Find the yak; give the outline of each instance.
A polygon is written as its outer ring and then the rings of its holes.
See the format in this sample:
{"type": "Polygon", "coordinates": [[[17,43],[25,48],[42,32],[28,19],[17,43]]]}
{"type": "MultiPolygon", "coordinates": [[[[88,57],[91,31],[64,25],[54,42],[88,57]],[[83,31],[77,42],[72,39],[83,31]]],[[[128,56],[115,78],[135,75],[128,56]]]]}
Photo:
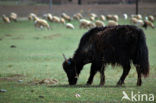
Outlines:
{"type": "Polygon", "coordinates": [[[146,78],[149,74],[149,65],[148,48],[146,44],[146,38],[144,33],[143,30],[135,26],[129,25],[117,25],[119,26],[115,26],[97,27],[93,28],[84,34],[81,39],[78,47],[73,56],[73,57],[68,59],[64,56],[65,60],[62,65],[65,72],[67,74],[69,85],[75,85],[77,82],[79,75],[85,64],[91,63],[90,75],[87,82],[88,85],[91,85],[93,81],[94,76],[99,70],[100,74],[100,85],[104,85],[105,83],[105,74],[104,76],[105,67],[108,63],[114,66],[117,65],[121,66],[123,68],[123,72],[118,82],[117,81],[117,86],[122,86],[123,83],[124,85],[124,81],[129,72],[131,67],[131,63],[133,63],[136,68],[137,74],[137,86],[141,86],[142,82],[142,78],[141,80],[142,75],[146,78]]]}

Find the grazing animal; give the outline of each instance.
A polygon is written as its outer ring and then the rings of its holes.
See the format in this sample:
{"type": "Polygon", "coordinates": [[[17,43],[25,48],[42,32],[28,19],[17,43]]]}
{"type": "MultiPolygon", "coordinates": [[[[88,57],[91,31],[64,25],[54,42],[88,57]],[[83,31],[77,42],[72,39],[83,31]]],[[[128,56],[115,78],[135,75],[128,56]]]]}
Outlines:
{"type": "Polygon", "coordinates": [[[143,26],[146,30],[148,26],[154,29],[155,28],[154,24],[150,21],[148,20],[144,20],[144,22],[143,26]]]}
{"type": "Polygon", "coordinates": [[[49,21],[52,22],[53,17],[51,13],[46,13],[48,14],[44,14],[43,17],[49,21]]]}
{"type": "Polygon", "coordinates": [[[123,16],[126,21],[128,19],[128,15],[125,13],[124,12],[123,16]]]}
{"type": "Polygon", "coordinates": [[[88,20],[84,19],[80,19],[80,26],[78,27],[86,29],[87,28],[92,28],[96,26],[94,23],[88,20]]]}
{"type": "Polygon", "coordinates": [[[94,17],[96,19],[98,17],[95,13],[91,13],[90,12],[89,17],[94,17]]]}
{"type": "Polygon", "coordinates": [[[106,19],[104,15],[100,15],[100,20],[105,21],[106,19]]]}
{"type": "Polygon", "coordinates": [[[119,18],[118,15],[112,15],[110,14],[106,16],[107,21],[108,20],[112,20],[118,22],[119,18]]]}
{"type": "Polygon", "coordinates": [[[10,21],[9,17],[5,16],[7,15],[2,15],[2,20],[6,23],[10,23],[10,21]]]}
{"type": "Polygon", "coordinates": [[[131,18],[131,21],[130,22],[137,26],[143,26],[144,25],[144,21],[140,19],[135,18],[131,18]]]}
{"type": "Polygon", "coordinates": [[[9,17],[11,21],[13,21],[17,22],[17,14],[13,12],[9,15],[11,16],[9,17]]]}
{"type": "Polygon", "coordinates": [[[100,20],[96,20],[95,25],[98,27],[105,26],[105,24],[100,20]]]}
{"type": "Polygon", "coordinates": [[[107,25],[110,26],[114,26],[118,25],[118,22],[111,20],[109,20],[107,25]]]}
{"type": "Polygon", "coordinates": [[[139,20],[142,20],[142,15],[140,14],[137,15],[133,14],[132,13],[131,18],[135,18],[139,20]]]}
{"type": "Polygon", "coordinates": [[[75,85],[77,82],[79,75],[85,64],[91,63],[91,67],[90,76],[87,82],[88,85],[92,84],[94,76],[95,75],[97,71],[99,71],[101,76],[100,79],[100,85],[104,85],[105,81],[104,69],[107,64],[117,65],[121,65],[123,68],[123,72],[117,84],[117,85],[121,85],[124,84],[124,81],[130,70],[131,66],[131,62],[135,65],[137,72],[138,76],[137,85],[141,86],[142,82],[141,77],[143,75],[146,77],[149,73],[149,68],[148,49],[146,43],[145,35],[143,31],[139,28],[135,26],[129,25],[117,25],[119,26],[98,27],[94,28],[90,30],[81,37],[80,43],[72,58],[67,59],[64,55],[65,60],[62,65],[64,70],[67,75],[69,83],[69,85],[75,85]]]}
{"type": "Polygon", "coordinates": [[[74,25],[70,23],[67,23],[66,26],[66,28],[71,29],[75,29],[74,25]]]}
{"type": "Polygon", "coordinates": [[[47,21],[43,19],[38,18],[35,22],[34,25],[36,28],[40,28],[41,29],[45,27],[45,28],[50,29],[50,27],[47,21]]]}
{"type": "Polygon", "coordinates": [[[154,16],[150,15],[149,17],[148,15],[148,20],[152,22],[154,22],[154,16]]]}
{"type": "Polygon", "coordinates": [[[37,15],[33,13],[30,13],[28,17],[28,20],[32,20],[35,21],[37,17],[37,15]]]}
{"type": "Polygon", "coordinates": [[[65,24],[66,22],[64,18],[60,18],[60,23],[65,24]]]}
{"type": "Polygon", "coordinates": [[[94,15],[93,17],[92,15],[89,19],[92,21],[96,20],[95,19],[94,15]]]}
{"type": "Polygon", "coordinates": [[[73,19],[78,20],[82,19],[83,17],[81,13],[77,13],[73,15],[73,19]]]}
{"type": "Polygon", "coordinates": [[[61,16],[62,17],[69,22],[71,21],[71,17],[65,13],[62,13],[61,16]]]}
{"type": "Polygon", "coordinates": [[[60,23],[60,18],[56,16],[53,16],[53,17],[52,21],[58,23],[60,23]]]}

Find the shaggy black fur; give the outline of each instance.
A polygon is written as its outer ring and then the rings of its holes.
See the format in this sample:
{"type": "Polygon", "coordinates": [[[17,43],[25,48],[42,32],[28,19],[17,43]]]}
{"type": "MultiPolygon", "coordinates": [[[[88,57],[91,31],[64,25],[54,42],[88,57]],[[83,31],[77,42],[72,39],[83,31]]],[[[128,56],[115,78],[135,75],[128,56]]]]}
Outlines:
{"type": "Polygon", "coordinates": [[[103,27],[94,28],[85,33],[81,39],[80,42],[79,46],[75,53],[73,57],[68,59],[64,61],[63,66],[64,69],[68,77],[69,84],[72,85],[76,84],[79,75],[84,65],[88,63],[92,63],[91,66],[90,76],[87,82],[87,84],[91,84],[95,75],[97,71],[99,71],[101,75],[100,85],[104,85],[105,82],[104,69],[107,63],[108,64],[116,65],[121,65],[123,68],[123,73],[118,82],[117,85],[121,85],[125,82],[124,81],[130,70],[131,66],[130,67],[131,61],[135,66],[137,71],[138,77],[137,86],[141,86],[142,81],[141,78],[141,74],[142,74],[146,77],[149,73],[149,68],[148,49],[146,44],[146,40],[144,32],[140,29],[135,26],[127,25],[121,25],[117,26],[113,26],[103,27]]]}

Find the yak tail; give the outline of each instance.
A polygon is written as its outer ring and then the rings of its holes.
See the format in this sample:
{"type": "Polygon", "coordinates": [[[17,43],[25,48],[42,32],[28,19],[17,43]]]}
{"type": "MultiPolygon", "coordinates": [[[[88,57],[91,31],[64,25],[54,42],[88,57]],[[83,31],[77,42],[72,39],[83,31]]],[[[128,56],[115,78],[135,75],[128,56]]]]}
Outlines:
{"type": "Polygon", "coordinates": [[[148,49],[146,44],[146,40],[145,35],[143,31],[143,30],[140,29],[138,32],[139,36],[138,39],[138,45],[136,55],[134,62],[135,65],[136,63],[137,68],[138,66],[141,73],[142,75],[143,73],[144,77],[147,77],[149,73],[149,68],[150,70],[149,64],[148,49]]]}

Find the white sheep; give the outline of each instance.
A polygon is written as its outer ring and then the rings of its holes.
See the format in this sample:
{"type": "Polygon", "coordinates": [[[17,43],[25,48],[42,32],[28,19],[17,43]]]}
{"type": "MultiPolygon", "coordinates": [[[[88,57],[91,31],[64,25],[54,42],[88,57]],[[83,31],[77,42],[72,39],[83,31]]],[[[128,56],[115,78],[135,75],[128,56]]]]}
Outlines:
{"type": "Polygon", "coordinates": [[[73,19],[78,20],[80,20],[79,15],[78,17],[75,13],[73,16],[73,19]]]}
{"type": "Polygon", "coordinates": [[[62,16],[65,20],[70,21],[71,21],[71,17],[65,13],[62,13],[61,18],[62,16]]]}
{"type": "Polygon", "coordinates": [[[90,13],[89,16],[92,17],[97,18],[98,16],[94,13],[90,13]]]}
{"type": "Polygon", "coordinates": [[[46,13],[48,14],[45,14],[44,13],[43,18],[47,19],[47,20],[52,22],[53,17],[51,13],[46,13]]]}
{"type": "Polygon", "coordinates": [[[118,22],[116,22],[113,20],[109,20],[107,25],[110,26],[114,26],[118,25],[118,22]]]}
{"type": "Polygon", "coordinates": [[[78,20],[82,19],[83,17],[81,13],[77,13],[73,15],[73,19],[78,20]]]}
{"type": "Polygon", "coordinates": [[[66,22],[64,18],[60,18],[60,23],[65,24],[66,22]]]}
{"type": "Polygon", "coordinates": [[[95,16],[91,16],[89,19],[92,21],[96,20],[95,19],[95,16]]]}
{"type": "Polygon", "coordinates": [[[88,24],[88,28],[92,28],[96,27],[95,23],[91,22],[88,24]]]}
{"type": "Polygon", "coordinates": [[[148,15],[148,20],[152,22],[154,22],[154,16],[150,15],[149,17],[148,15]]]}
{"type": "Polygon", "coordinates": [[[80,19],[80,26],[78,27],[82,28],[87,29],[91,28],[96,27],[95,23],[92,22],[88,20],[84,19],[80,19]]]}
{"type": "Polygon", "coordinates": [[[137,17],[138,19],[142,19],[142,15],[140,14],[138,14],[137,17]]]}
{"type": "Polygon", "coordinates": [[[80,13],[75,14],[81,19],[83,18],[83,15],[80,13]]]}
{"type": "Polygon", "coordinates": [[[2,20],[7,23],[11,23],[10,22],[9,16],[8,18],[6,15],[2,15],[2,20]]]}
{"type": "Polygon", "coordinates": [[[133,16],[130,20],[131,23],[136,24],[138,20],[138,19],[134,17],[133,16]]]}
{"type": "Polygon", "coordinates": [[[148,17],[146,16],[143,18],[146,20],[148,20],[148,17]]]}
{"type": "Polygon", "coordinates": [[[148,26],[152,28],[155,28],[154,24],[150,21],[149,20],[145,20],[144,23],[143,27],[147,28],[148,26]]]}
{"type": "Polygon", "coordinates": [[[47,21],[43,19],[37,18],[35,21],[34,25],[36,28],[40,28],[41,29],[45,27],[45,28],[50,29],[50,27],[47,21]]]}
{"type": "Polygon", "coordinates": [[[102,21],[98,20],[96,20],[95,25],[98,27],[106,26],[105,25],[102,21]]]}
{"type": "Polygon", "coordinates": [[[70,23],[67,23],[66,26],[66,28],[71,29],[75,29],[74,25],[70,23]]]}
{"type": "Polygon", "coordinates": [[[86,28],[84,29],[89,28],[88,26],[90,25],[91,21],[84,19],[80,19],[79,23],[80,21],[80,26],[78,27],[82,28],[86,28]]]}
{"type": "Polygon", "coordinates": [[[134,17],[130,19],[131,21],[131,23],[135,24],[137,26],[143,26],[144,24],[143,20],[135,18],[136,17],[134,17]]]}
{"type": "Polygon", "coordinates": [[[105,21],[106,19],[104,15],[100,15],[100,20],[105,21]]]}
{"type": "Polygon", "coordinates": [[[53,17],[52,21],[58,23],[60,23],[60,18],[56,16],[53,16],[53,17]]]}
{"type": "Polygon", "coordinates": [[[128,19],[128,15],[125,13],[124,12],[123,16],[126,21],[128,19]]]}
{"type": "Polygon", "coordinates": [[[143,26],[144,24],[143,20],[137,20],[136,26],[143,26]]]}
{"type": "Polygon", "coordinates": [[[117,22],[119,21],[119,16],[115,14],[116,15],[113,15],[114,20],[117,22]]]}
{"type": "Polygon", "coordinates": [[[131,18],[135,18],[139,20],[140,19],[141,20],[142,19],[142,15],[141,14],[135,15],[137,14],[133,14],[132,13],[131,18]]]}
{"type": "Polygon", "coordinates": [[[118,22],[119,18],[118,15],[115,14],[115,15],[108,14],[106,17],[107,20],[113,20],[117,22],[118,22]]]}
{"type": "Polygon", "coordinates": [[[113,15],[109,14],[107,16],[106,14],[106,19],[109,20],[111,20],[112,16],[113,15]]]}
{"type": "Polygon", "coordinates": [[[9,17],[11,21],[13,21],[17,22],[17,14],[13,12],[12,11],[9,17]]]}
{"type": "Polygon", "coordinates": [[[32,13],[30,13],[28,17],[28,20],[33,20],[34,22],[37,16],[36,14],[32,13]]]}

